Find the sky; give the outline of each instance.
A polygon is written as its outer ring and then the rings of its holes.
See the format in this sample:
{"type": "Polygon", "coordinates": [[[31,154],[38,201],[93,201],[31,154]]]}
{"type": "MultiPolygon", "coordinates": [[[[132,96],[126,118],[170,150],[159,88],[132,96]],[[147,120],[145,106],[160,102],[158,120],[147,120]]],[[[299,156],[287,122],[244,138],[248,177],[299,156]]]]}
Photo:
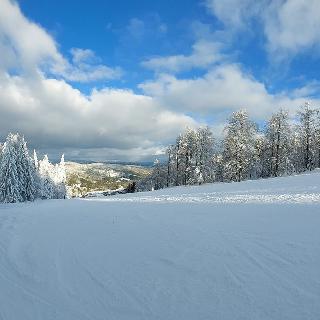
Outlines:
{"type": "Polygon", "coordinates": [[[30,147],[57,158],[62,152],[68,160],[106,161],[110,160],[133,161],[148,161],[160,156],[166,146],[174,141],[177,135],[187,127],[209,125],[215,137],[220,137],[223,127],[231,113],[240,109],[246,109],[254,121],[261,123],[280,108],[288,109],[292,117],[307,100],[315,107],[320,106],[320,0],[174,0],[152,1],[148,0],[86,1],[70,0],[66,1],[0,0],[0,138],[2,142],[10,131],[24,134],[30,147]]]}

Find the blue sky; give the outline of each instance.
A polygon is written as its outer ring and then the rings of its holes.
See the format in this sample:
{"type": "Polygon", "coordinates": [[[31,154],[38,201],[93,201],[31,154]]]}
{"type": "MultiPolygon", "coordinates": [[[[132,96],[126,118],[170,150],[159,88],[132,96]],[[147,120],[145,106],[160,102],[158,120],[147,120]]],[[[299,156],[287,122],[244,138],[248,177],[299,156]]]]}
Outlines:
{"type": "MultiPolygon", "coordinates": [[[[70,48],[89,48],[94,51],[101,61],[107,65],[121,67],[125,72],[123,78],[110,81],[97,81],[94,85],[99,87],[109,85],[139,90],[138,85],[143,81],[153,76],[152,71],[142,67],[140,62],[155,56],[190,54],[191,48],[197,37],[197,23],[212,34],[225,31],[227,27],[208,11],[205,1],[190,0],[186,1],[106,1],[94,0],[89,2],[72,0],[68,1],[48,1],[22,0],[18,3],[27,17],[43,26],[55,39],[59,45],[61,52],[66,56],[70,55],[70,48]]],[[[252,21],[249,29],[238,34],[236,39],[226,41],[224,51],[231,56],[233,61],[240,63],[259,80],[264,82],[271,92],[276,92],[302,86],[309,80],[319,80],[319,69],[315,66],[319,60],[319,56],[313,52],[312,46],[310,50],[303,50],[296,55],[290,57],[290,65],[286,60],[276,64],[265,49],[266,41],[260,24],[256,21],[252,21]]],[[[84,90],[91,90],[93,84],[85,85],[73,84],[84,90]]],[[[193,70],[186,75],[192,77],[198,75],[200,70],[193,70]]]]}
{"type": "MultiPolygon", "coordinates": [[[[91,48],[103,63],[113,66],[120,66],[125,72],[123,77],[112,81],[96,82],[95,86],[102,86],[109,85],[139,90],[138,85],[143,80],[153,76],[153,72],[140,66],[142,61],[154,56],[182,54],[189,54],[191,46],[195,40],[192,24],[198,22],[207,23],[208,27],[217,23],[215,18],[207,14],[206,9],[203,3],[195,1],[106,1],[93,0],[89,3],[85,1],[41,1],[28,1],[19,1],[22,10],[29,18],[41,24],[57,41],[64,55],[70,55],[70,48],[91,48]],[[180,12],[183,7],[183,16],[180,12]]],[[[92,89],[92,83],[86,86],[73,83],[83,89],[88,90],[92,89]]]]}
{"type": "Polygon", "coordinates": [[[210,125],[215,136],[219,137],[225,122],[230,113],[241,108],[246,108],[254,120],[261,123],[280,107],[289,109],[292,116],[304,101],[309,100],[313,106],[319,106],[320,83],[319,75],[320,23],[318,17],[320,2],[316,0],[268,0],[134,1],[70,1],[0,0],[0,47],[3,58],[0,64],[0,133],[2,140],[9,131],[22,131],[36,148],[53,154],[61,150],[65,152],[67,158],[101,160],[113,159],[128,160],[152,159],[161,153],[165,145],[174,140],[176,135],[187,126],[210,125]]]}

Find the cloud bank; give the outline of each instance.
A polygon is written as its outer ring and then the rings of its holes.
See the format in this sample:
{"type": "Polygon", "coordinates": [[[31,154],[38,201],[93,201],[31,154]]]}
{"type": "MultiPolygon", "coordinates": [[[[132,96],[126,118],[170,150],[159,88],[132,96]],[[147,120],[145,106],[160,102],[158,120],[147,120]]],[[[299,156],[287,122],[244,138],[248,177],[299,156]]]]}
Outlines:
{"type": "MultiPolygon", "coordinates": [[[[0,0],[0,135],[2,139],[11,131],[20,131],[38,148],[45,150],[56,149],[67,150],[67,157],[99,160],[108,159],[136,160],[150,158],[159,153],[187,126],[195,126],[206,122],[214,128],[219,128],[231,111],[246,107],[255,120],[266,119],[276,108],[285,107],[293,112],[308,99],[315,105],[319,105],[319,100],[310,98],[319,92],[319,83],[315,81],[290,91],[271,93],[266,86],[241,65],[225,54],[221,38],[209,32],[198,32],[189,54],[178,54],[170,56],[153,56],[141,62],[142,67],[154,72],[153,78],[142,80],[138,87],[139,91],[106,87],[98,89],[93,86],[88,95],[75,88],[74,82],[93,82],[119,79],[126,74],[121,67],[104,65],[92,49],[70,48],[71,58],[65,57],[54,39],[44,28],[25,17],[16,3],[8,0],[0,0]],[[191,70],[201,71],[191,76],[185,73],[191,70]]],[[[315,17],[320,10],[318,1],[310,0],[307,7],[304,1],[293,0],[281,1],[225,0],[206,0],[207,9],[225,25],[225,32],[241,32],[258,19],[266,39],[266,50],[279,56],[294,55],[319,45],[319,20],[315,17]],[[298,19],[302,11],[305,19],[298,19]]],[[[146,28],[142,20],[133,17],[129,24],[128,35],[142,39],[146,28]]],[[[168,33],[167,26],[162,24],[161,33],[168,33]]]]}
{"type": "Polygon", "coordinates": [[[68,61],[59,51],[54,39],[40,26],[32,22],[25,17],[16,3],[5,0],[0,0],[0,46],[2,54],[0,74],[0,133],[3,140],[9,131],[19,131],[25,134],[34,145],[40,148],[68,148],[71,154],[75,154],[77,149],[82,149],[83,156],[100,148],[105,156],[109,148],[113,157],[124,158],[126,153],[132,158],[153,154],[172,138],[187,126],[194,126],[196,121],[180,112],[176,112],[166,109],[151,97],[144,95],[139,95],[130,90],[125,90],[106,88],[99,90],[93,89],[89,95],[84,94],[65,81],[92,81],[120,76],[121,71],[116,68],[110,68],[104,65],[96,64],[97,58],[92,50],[75,48],[71,49],[72,60],[68,61]]]}

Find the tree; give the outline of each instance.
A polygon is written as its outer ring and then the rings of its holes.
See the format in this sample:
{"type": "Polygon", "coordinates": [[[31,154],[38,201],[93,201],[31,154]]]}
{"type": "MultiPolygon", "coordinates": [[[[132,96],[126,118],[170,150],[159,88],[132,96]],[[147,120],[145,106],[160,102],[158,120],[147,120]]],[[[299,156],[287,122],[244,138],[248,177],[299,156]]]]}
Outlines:
{"type": "Polygon", "coordinates": [[[60,163],[55,165],[55,169],[53,179],[55,186],[55,198],[61,199],[66,197],[67,190],[66,192],[66,170],[65,168],[64,153],[61,157],[60,163]]]}
{"type": "Polygon", "coordinates": [[[21,190],[23,201],[33,201],[36,197],[36,173],[34,165],[31,158],[30,158],[26,143],[23,136],[18,135],[17,134],[18,147],[18,156],[17,160],[18,166],[18,172],[21,182],[22,189],[21,190]]]}
{"type": "Polygon", "coordinates": [[[171,185],[172,185],[174,177],[174,172],[175,166],[174,168],[175,151],[175,147],[174,145],[170,145],[166,150],[167,158],[168,156],[167,165],[166,183],[166,187],[168,187],[171,185]]]}
{"type": "Polygon", "coordinates": [[[266,133],[265,137],[266,137],[267,148],[266,151],[269,164],[269,175],[275,177],[290,173],[293,171],[293,165],[291,159],[292,152],[291,151],[292,140],[291,135],[291,129],[288,120],[288,113],[282,110],[273,115],[267,124],[266,133]]]}
{"type": "Polygon", "coordinates": [[[1,194],[1,201],[6,202],[10,202],[33,201],[36,197],[36,188],[35,179],[36,173],[33,164],[29,155],[26,143],[23,136],[16,134],[12,134],[10,133],[7,138],[6,142],[3,149],[0,168],[1,194]]]}
{"type": "Polygon", "coordinates": [[[204,126],[206,127],[201,127],[197,129],[196,135],[197,139],[196,158],[196,167],[199,173],[197,176],[197,183],[212,182],[213,174],[213,159],[214,151],[213,149],[214,145],[214,141],[212,133],[208,126],[204,126]]]}
{"type": "Polygon", "coordinates": [[[125,189],[125,192],[128,193],[134,193],[136,190],[136,183],[137,182],[133,181],[132,182],[131,181],[125,189]]]}
{"type": "Polygon", "coordinates": [[[35,149],[33,152],[33,161],[35,169],[38,170],[39,168],[39,164],[37,154],[35,149]]]}
{"type": "Polygon", "coordinates": [[[226,181],[241,181],[250,177],[250,172],[252,168],[252,161],[254,153],[254,144],[256,132],[256,127],[252,121],[250,120],[246,111],[242,110],[233,113],[225,129],[226,134],[223,143],[224,176],[226,181]]]}
{"type": "Polygon", "coordinates": [[[7,138],[5,143],[2,149],[2,154],[0,166],[0,198],[1,202],[11,203],[23,201],[20,190],[21,190],[21,182],[18,175],[19,170],[18,172],[17,157],[18,159],[17,136],[10,133],[7,138]]]}
{"type": "Polygon", "coordinates": [[[181,174],[180,170],[181,166],[180,164],[182,161],[182,155],[181,157],[182,151],[181,153],[182,145],[182,134],[181,134],[177,137],[176,141],[174,153],[175,157],[175,186],[179,186],[180,185],[181,177],[180,179],[181,174]]]}
{"type": "Polygon", "coordinates": [[[319,169],[320,167],[320,110],[316,110],[315,128],[315,138],[316,152],[317,160],[316,164],[319,169]]]}
{"type": "Polygon", "coordinates": [[[220,142],[215,143],[211,130],[207,127],[200,127],[196,129],[189,128],[177,137],[175,144],[168,147],[166,151],[168,159],[164,165],[156,161],[152,175],[142,180],[137,183],[137,190],[149,190],[172,186],[199,184],[206,182],[231,181],[241,181],[245,179],[252,179],[274,177],[313,169],[316,165],[320,167],[320,111],[312,109],[307,102],[303,110],[298,113],[300,121],[295,125],[290,124],[288,112],[281,110],[272,115],[265,126],[264,130],[258,131],[257,126],[250,120],[246,111],[242,110],[233,113],[226,126],[224,139],[220,142]]]}
{"type": "Polygon", "coordinates": [[[51,199],[55,198],[55,185],[53,180],[54,174],[54,166],[50,163],[47,155],[45,155],[43,159],[39,161],[39,173],[41,181],[41,198],[46,199],[51,199]]]}
{"type": "Polygon", "coordinates": [[[0,202],[13,202],[32,201],[40,197],[48,199],[55,198],[66,198],[66,172],[63,154],[59,164],[54,166],[49,161],[46,155],[42,161],[38,161],[36,152],[33,153],[33,158],[30,157],[26,142],[22,135],[9,133],[5,143],[0,151],[0,202]]]}
{"type": "Polygon", "coordinates": [[[181,174],[183,178],[182,185],[193,184],[197,181],[195,174],[196,163],[197,141],[197,136],[196,131],[188,127],[182,136],[180,143],[180,149],[179,147],[180,155],[180,168],[181,174]]]}
{"type": "Polygon", "coordinates": [[[152,174],[153,185],[153,189],[156,190],[164,188],[166,184],[166,173],[165,169],[161,163],[157,158],[154,162],[154,166],[152,174]]]}
{"type": "Polygon", "coordinates": [[[315,166],[315,136],[316,132],[315,131],[315,119],[316,111],[310,107],[310,103],[306,102],[302,110],[298,113],[300,120],[299,130],[302,148],[302,154],[304,161],[304,170],[312,170],[315,166]]]}

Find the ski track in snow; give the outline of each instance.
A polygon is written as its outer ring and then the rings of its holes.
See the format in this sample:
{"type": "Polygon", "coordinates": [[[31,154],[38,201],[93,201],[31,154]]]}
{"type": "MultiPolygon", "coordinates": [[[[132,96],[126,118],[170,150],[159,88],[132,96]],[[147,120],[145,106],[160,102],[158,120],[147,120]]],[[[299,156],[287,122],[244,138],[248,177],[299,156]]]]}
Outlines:
{"type": "Polygon", "coordinates": [[[136,194],[94,199],[61,200],[9,205],[0,205],[0,320],[49,320],[53,319],[64,320],[128,320],[220,319],[235,320],[319,320],[320,314],[320,172],[307,175],[237,183],[182,187],[136,194]]]}
{"type": "MultiPolygon", "coordinates": [[[[93,201],[118,202],[167,202],[172,203],[172,202],[195,203],[294,203],[298,204],[313,203],[320,203],[320,193],[304,193],[282,194],[221,194],[213,192],[214,193],[201,193],[194,195],[183,194],[179,196],[163,195],[159,196],[121,197],[98,198],[93,201]]],[[[84,199],[90,202],[91,199],[84,199]]]]}

